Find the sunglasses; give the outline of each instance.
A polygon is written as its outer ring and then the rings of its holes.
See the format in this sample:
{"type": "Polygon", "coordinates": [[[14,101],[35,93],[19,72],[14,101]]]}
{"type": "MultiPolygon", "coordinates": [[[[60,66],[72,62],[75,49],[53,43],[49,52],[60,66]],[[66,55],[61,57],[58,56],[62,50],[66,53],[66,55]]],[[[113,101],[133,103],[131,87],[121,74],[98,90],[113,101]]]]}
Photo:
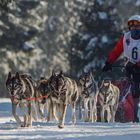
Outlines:
{"type": "Polygon", "coordinates": [[[140,22],[139,22],[135,20],[130,20],[132,21],[128,21],[128,25],[129,27],[136,26],[140,26],[140,22]]]}

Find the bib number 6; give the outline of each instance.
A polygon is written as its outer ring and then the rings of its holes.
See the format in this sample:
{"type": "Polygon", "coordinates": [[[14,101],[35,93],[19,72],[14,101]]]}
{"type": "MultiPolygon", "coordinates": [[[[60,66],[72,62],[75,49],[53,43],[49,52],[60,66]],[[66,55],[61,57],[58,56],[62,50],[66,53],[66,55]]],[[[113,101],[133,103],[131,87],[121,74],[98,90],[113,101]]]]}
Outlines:
{"type": "Polygon", "coordinates": [[[138,57],[138,48],[136,47],[135,46],[132,50],[132,58],[136,60],[138,57]]]}

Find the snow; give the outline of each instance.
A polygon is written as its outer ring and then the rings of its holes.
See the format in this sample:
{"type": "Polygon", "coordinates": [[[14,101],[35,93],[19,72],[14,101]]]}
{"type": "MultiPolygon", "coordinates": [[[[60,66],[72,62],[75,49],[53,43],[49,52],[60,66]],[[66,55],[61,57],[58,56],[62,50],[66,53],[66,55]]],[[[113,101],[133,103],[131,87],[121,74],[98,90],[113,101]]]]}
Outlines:
{"type": "Polygon", "coordinates": [[[107,43],[108,41],[108,37],[105,35],[103,35],[101,39],[102,43],[107,43]]]}
{"type": "Polygon", "coordinates": [[[102,0],[98,0],[96,1],[100,4],[98,5],[103,5],[104,1],[102,0]]]}
{"type": "Polygon", "coordinates": [[[81,40],[84,41],[82,40],[87,40],[91,37],[90,36],[89,34],[85,34],[85,36],[84,34],[81,40]]]}
{"type": "Polygon", "coordinates": [[[89,50],[94,48],[95,46],[96,48],[96,44],[98,39],[97,37],[93,37],[92,40],[91,38],[87,46],[86,50],[89,50]]]}
{"type": "Polygon", "coordinates": [[[140,6],[140,0],[137,0],[136,2],[136,6],[140,6]]]}
{"type": "Polygon", "coordinates": [[[98,12],[99,18],[103,20],[107,19],[107,13],[105,12],[98,12]]]}
{"type": "Polygon", "coordinates": [[[131,0],[127,0],[123,1],[125,4],[127,4],[131,2],[131,0]]]}
{"type": "Polygon", "coordinates": [[[0,99],[0,139],[3,140],[31,140],[37,140],[35,139],[44,140],[42,139],[53,140],[63,139],[66,140],[113,140],[125,140],[123,139],[130,140],[139,140],[140,136],[140,123],[98,123],[100,122],[93,123],[85,122],[77,120],[75,126],[71,125],[69,122],[69,110],[68,110],[66,118],[65,128],[61,129],[58,128],[56,123],[52,122],[48,123],[39,121],[37,122],[33,122],[33,126],[30,128],[18,128],[14,119],[11,114],[11,104],[9,99],[2,98],[4,99],[0,99]]]}
{"type": "Polygon", "coordinates": [[[55,27],[55,21],[53,16],[50,16],[48,19],[48,24],[50,31],[54,31],[55,27]]]}

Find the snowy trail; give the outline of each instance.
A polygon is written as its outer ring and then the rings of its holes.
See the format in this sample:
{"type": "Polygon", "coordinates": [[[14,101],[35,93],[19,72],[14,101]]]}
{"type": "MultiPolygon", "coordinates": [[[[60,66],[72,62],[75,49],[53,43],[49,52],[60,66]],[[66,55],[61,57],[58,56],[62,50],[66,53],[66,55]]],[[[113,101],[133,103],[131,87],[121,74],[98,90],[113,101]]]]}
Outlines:
{"type": "Polygon", "coordinates": [[[4,100],[0,100],[0,139],[3,140],[7,139],[12,140],[30,140],[37,139],[42,140],[40,139],[52,140],[56,139],[79,140],[107,140],[125,140],[123,139],[130,140],[139,140],[140,138],[140,123],[102,123],[96,122],[98,123],[92,123],[77,121],[75,126],[70,125],[70,122],[69,124],[66,117],[65,129],[59,129],[55,123],[37,122],[33,122],[33,124],[32,128],[17,128],[16,123],[14,119],[11,114],[11,105],[9,100],[7,99],[2,99],[4,100]]]}

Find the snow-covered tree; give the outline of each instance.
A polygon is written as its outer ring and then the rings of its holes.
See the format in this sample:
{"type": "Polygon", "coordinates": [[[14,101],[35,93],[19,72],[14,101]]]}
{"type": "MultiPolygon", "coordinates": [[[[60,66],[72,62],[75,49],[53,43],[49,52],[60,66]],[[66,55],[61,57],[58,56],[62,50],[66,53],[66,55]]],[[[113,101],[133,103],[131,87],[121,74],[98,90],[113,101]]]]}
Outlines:
{"type": "Polygon", "coordinates": [[[106,59],[107,55],[109,52],[114,46],[117,40],[121,34],[120,23],[121,25],[117,10],[114,6],[113,2],[110,0],[109,1],[103,0],[89,0],[85,8],[81,10],[80,17],[82,24],[79,28],[78,32],[74,35],[72,36],[71,43],[71,50],[72,54],[70,54],[71,58],[71,62],[72,68],[73,69],[72,74],[75,74],[79,72],[83,69],[89,69],[87,68],[92,67],[96,74],[97,72],[96,76],[99,76],[99,73],[106,59]]]}
{"type": "Polygon", "coordinates": [[[5,93],[5,81],[8,71],[16,72],[17,71],[30,73],[33,77],[33,78],[37,79],[41,76],[49,76],[53,68],[61,68],[65,72],[69,74],[75,78],[82,69],[86,69],[91,66],[92,66],[98,77],[98,73],[106,58],[108,51],[113,48],[125,26],[125,22],[128,17],[133,14],[139,14],[140,4],[140,0],[125,0],[123,1],[113,0],[48,0],[0,0],[0,2],[8,2],[3,5],[0,3],[0,59],[1,63],[0,68],[1,68],[0,75],[0,93],[5,93]],[[128,9],[130,9],[128,13],[128,9]]]}

